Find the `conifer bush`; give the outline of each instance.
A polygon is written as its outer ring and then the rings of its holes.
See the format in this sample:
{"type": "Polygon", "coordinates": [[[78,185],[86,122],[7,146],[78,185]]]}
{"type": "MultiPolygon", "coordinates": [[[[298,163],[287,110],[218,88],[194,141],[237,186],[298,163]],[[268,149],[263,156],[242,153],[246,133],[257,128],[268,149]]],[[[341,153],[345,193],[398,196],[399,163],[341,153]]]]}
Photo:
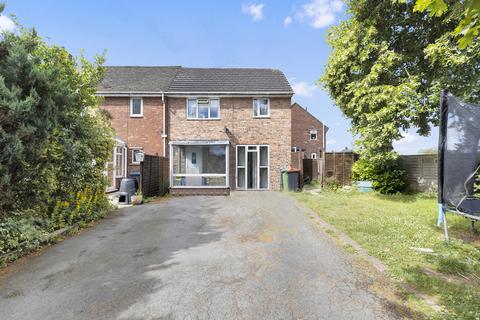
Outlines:
{"type": "MultiPolygon", "coordinates": [[[[38,245],[45,233],[53,231],[69,225],[85,223],[103,217],[109,206],[105,192],[106,182],[103,172],[113,149],[113,133],[106,114],[99,109],[99,98],[95,96],[98,84],[103,75],[103,56],[96,56],[93,63],[82,57],[74,57],[63,47],[48,44],[39,37],[35,31],[18,27],[15,32],[3,32],[0,36],[0,149],[0,232],[0,265],[6,253],[38,245]]],[[[0,4],[0,14],[4,8],[0,4]]]]}

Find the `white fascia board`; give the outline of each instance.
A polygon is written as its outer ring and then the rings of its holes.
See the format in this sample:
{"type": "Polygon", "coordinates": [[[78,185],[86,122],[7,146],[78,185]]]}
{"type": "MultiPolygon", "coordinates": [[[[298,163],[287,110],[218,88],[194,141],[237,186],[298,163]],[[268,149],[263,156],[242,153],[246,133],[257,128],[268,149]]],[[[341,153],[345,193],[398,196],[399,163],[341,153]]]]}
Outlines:
{"type": "Polygon", "coordinates": [[[230,141],[226,140],[188,140],[184,141],[170,141],[169,144],[172,145],[229,145],[230,143],[230,141]]]}
{"type": "Polygon", "coordinates": [[[167,90],[166,95],[170,97],[178,97],[201,96],[217,96],[228,97],[249,96],[263,97],[266,96],[272,96],[289,97],[293,96],[294,92],[168,92],[167,90]]]}
{"type": "Polygon", "coordinates": [[[164,93],[160,91],[156,92],[146,91],[134,91],[130,92],[122,91],[98,91],[94,94],[97,96],[112,97],[124,97],[141,96],[163,97],[164,93]]]}

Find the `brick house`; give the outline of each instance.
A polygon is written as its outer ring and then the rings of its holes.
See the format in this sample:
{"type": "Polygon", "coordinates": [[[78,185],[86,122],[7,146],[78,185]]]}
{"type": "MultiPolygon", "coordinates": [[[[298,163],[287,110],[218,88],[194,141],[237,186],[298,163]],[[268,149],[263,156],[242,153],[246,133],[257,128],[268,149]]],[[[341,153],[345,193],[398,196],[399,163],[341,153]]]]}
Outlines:
{"type": "Polygon", "coordinates": [[[134,161],[136,153],[156,154],[170,158],[170,189],[173,194],[189,194],[216,193],[225,194],[234,189],[245,190],[280,190],[280,169],[289,165],[291,144],[291,98],[293,92],[283,73],[273,69],[231,68],[136,67],[107,67],[104,78],[97,93],[105,98],[101,107],[112,114],[112,123],[117,135],[117,145],[109,172],[113,189],[117,180],[139,171],[139,164],[134,161]]]}
{"type": "Polygon", "coordinates": [[[294,103],[291,108],[291,141],[292,151],[303,151],[306,159],[315,159],[323,157],[326,147],[326,134],[329,128],[305,109],[297,103],[294,103]]]}

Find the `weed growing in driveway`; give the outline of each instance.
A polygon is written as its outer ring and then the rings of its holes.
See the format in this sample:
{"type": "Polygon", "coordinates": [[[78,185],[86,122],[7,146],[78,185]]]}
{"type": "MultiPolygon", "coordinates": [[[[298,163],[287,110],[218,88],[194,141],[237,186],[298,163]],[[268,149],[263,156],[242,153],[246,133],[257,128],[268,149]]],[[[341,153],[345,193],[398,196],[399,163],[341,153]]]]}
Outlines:
{"type": "Polygon", "coordinates": [[[322,218],[347,234],[368,250],[369,254],[378,258],[387,266],[389,275],[396,280],[404,281],[421,292],[431,297],[444,308],[441,312],[428,315],[444,319],[480,319],[480,235],[471,233],[468,221],[461,217],[453,215],[448,216],[450,234],[452,239],[448,244],[444,242],[442,229],[435,226],[437,204],[436,199],[423,195],[395,195],[385,196],[374,193],[342,192],[323,192],[320,196],[304,192],[292,195],[318,214],[322,218]]]}

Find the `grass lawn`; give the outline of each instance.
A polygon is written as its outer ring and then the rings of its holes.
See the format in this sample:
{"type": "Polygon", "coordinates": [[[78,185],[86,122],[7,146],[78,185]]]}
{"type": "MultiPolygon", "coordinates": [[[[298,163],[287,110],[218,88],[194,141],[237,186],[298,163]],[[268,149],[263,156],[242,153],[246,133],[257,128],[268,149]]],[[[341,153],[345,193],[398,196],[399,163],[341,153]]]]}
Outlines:
{"type": "MultiPolygon", "coordinates": [[[[317,213],[323,219],[345,233],[365,248],[369,254],[378,258],[387,266],[389,276],[402,282],[406,282],[419,291],[428,296],[443,308],[443,312],[435,313],[430,310],[426,317],[437,317],[443,319],[480,319],[480,234],[470,232],[469,221],[459,216],[451,214],[447,216],[451,241],[446,245],[443,236],[443,229],[436,227],[437,203],[436,199],[422,195],[402,195],[384,196],[374,193],[342,192],[326,192],[316,195],[306,192],[293,194],[293,196],[317,213]],[[433,252],[423,252],[415,248],[433,249],[433,252]]],[[[477,227],[480,231],[480,222],[477,227]]]]}

